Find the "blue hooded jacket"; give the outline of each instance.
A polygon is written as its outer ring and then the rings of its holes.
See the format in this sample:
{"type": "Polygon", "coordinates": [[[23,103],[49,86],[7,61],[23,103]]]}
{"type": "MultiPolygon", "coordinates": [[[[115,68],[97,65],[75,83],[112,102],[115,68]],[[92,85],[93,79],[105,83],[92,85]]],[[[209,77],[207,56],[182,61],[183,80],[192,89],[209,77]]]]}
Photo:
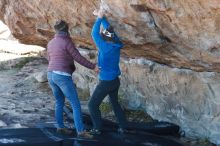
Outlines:
{"type": "Polygon", "coordinates": [[[92,32],[91,34],[96,46],[98,49],[98,66],[100,67],[99,78],[101,80],[112,80],[119,76],[121,73],[119,65],[120,57],[120,50],[123,46],[122,42],[120,40],[116,34],[115,34],[113,39],[116,41],[112,42],[109,42],[104,40],[101,35],[100,32],[100,27],[102,23],[103,28],[106,29],[110,26],[108,22],[105,17],[101,18],[97,18],[96,21],[93,26],[92,32]]]}

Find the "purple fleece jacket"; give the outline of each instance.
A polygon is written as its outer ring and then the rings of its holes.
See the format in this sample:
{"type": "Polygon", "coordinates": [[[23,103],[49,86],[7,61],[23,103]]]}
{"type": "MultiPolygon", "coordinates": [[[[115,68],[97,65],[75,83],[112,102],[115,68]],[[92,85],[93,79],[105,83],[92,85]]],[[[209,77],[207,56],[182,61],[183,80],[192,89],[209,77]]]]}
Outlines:
{"type": "Polygon", "coordinates": [[[61,33],[59,34],[60,33],[56,34],[54,38],[48,43],[47,48],[47,56],[49,63],[48,67],[48,71],[60,71],[72,74],[75,70],[75,66],[74,61],[75,61],[84,66],[90,69],[94,69],[95,68],[95,64],[92,63],[82,56],[76,48],[73,42],[68,34],[61,33]]]}

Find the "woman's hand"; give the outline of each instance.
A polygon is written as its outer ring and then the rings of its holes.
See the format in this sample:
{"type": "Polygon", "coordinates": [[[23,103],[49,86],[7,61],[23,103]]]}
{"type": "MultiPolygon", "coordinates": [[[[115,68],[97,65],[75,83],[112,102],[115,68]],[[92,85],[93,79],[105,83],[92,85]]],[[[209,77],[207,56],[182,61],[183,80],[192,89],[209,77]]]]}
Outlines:
{"type": "Polygon", "coordinates": [[[96,65],[94,69],[94,70],[98,75],[99,71],[99,67],[96,65]]]}

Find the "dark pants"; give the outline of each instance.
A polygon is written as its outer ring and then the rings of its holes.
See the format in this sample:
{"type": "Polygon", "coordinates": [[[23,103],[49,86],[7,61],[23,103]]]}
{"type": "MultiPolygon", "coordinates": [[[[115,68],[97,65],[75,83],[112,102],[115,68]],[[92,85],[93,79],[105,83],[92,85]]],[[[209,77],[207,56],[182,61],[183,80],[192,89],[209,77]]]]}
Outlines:
{"type": "Polygon", "coordinates": [[[94,128],[100,130],[102,130],[102,126],[101,113],[99,107],[103,100],[108,94],[109,96],[109,100],[111,104],[116,117],[120,128],[126,128],[126,118],[124,113],[118,101],[118,91],[120,86],[120,82],[119,78],[116,78],[116,79],[109,81],[100,81],[98,85],[97,85],[93,94],[89,102],[89,109],[90,113],[94,128]]]}

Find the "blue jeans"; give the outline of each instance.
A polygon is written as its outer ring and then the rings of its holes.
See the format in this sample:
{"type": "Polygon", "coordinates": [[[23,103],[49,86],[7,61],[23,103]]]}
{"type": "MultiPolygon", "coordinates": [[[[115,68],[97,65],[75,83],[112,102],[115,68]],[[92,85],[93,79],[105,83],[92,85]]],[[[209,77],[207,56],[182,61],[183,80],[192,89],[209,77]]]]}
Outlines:
{"type": "Polygon", "coordinates": [[[56,120],[58,128],[64,128],[63,115],[63,109],[65,100],[65,96],[69,101],[73,110],[73,113],[74,123],[77,133],[80,132],[84,131],[84,126],[82,120],[81,108],[76,89],[72,79],[72,77],[68,76],[60,75],[52,72],[48,72],[47,75],[48,81],[51,88],[54,96],[56,100],[55,115],[56,120]]]}
{"type": "Polygon", "coordinates": [[[100,130],[102,130],[102,125],[101,112],[99,108],[104,98],[108,95],[109,95],[109,100],[113,108],[114,113],[116,117],[118,124],[119,122],[119,127],[125,129],[127,126],[127,121],[124,112],[121,107],[118,101],[118,91],[120,86],[120,82],[119,78],[116,78],[116,79],[109,81],[100,81],[98,85],[97,85],[91,98],[89,102],[89,109],[90,113],[94,128],[100,130]]]}

